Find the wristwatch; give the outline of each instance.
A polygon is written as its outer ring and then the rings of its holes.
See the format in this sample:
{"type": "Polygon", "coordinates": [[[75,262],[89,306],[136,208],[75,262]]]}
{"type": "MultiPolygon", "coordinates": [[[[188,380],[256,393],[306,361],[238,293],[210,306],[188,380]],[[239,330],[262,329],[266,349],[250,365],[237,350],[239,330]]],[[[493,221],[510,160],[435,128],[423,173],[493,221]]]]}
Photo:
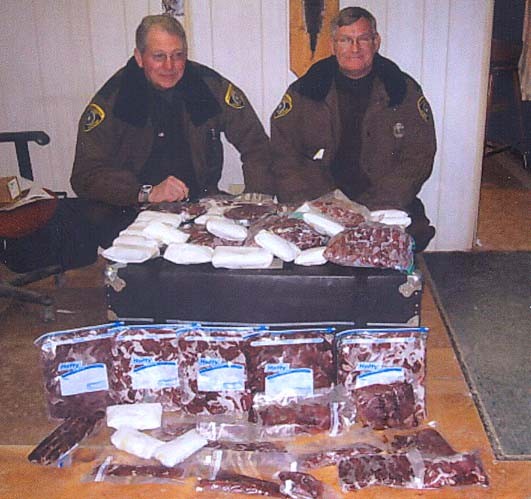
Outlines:
{"type": "Polygon", "coordinates": [[[154,186],[150,185],[146,184],[147,185],[142,185],[139,191],[138,198],[139,203],[142,204],[147,203],[149,200],[149,196],[154,186]]]}

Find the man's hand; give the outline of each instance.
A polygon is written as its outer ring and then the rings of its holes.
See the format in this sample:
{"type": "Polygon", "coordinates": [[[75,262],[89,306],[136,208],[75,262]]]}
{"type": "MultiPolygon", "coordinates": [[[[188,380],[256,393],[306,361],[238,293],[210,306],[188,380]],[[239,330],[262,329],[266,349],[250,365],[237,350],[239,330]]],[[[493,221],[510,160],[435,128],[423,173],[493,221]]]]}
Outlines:
{"type": "Polygon", "coordinates": [[[149,202],[155,203],[166,202],[181,201],[189,197],[189,190],[185,183],[173,176],[169,176],[158,185],[154,186],[149,196],[149,202]]]}

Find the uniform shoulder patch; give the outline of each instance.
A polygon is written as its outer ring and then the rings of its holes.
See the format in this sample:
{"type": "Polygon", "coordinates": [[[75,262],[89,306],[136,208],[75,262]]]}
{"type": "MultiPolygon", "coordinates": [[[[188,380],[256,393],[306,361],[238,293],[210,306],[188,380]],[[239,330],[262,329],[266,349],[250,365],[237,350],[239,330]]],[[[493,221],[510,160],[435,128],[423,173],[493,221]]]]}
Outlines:
{"type": "Polygon", "coordinates": [[[428,102],[424,96],[422,94],[417,101],[417,108],[419,113],[421,117],[425,122],[429,122],[432,118],[432,114],[430,106],[428,102]]]}
{"type": "Polygon", "coordinates": [[[285,116],[291,111],[293,107],[293,103],[292,98],[289,93],[285,93],[281,101],[275,110],[273,115],[273,119],[277,119],[285,116]]]}
{"type": "Polygon", "coordinates": [[[104,121],[106,114],[104,110],[98,105],[92,102],[86,109],[83,115],[82,120],[82,126],[84,132],[89,132],[98,126],[104,121]]]}
{"type": "Polygon", "coordinates": [[[235,109],[241,109],[245,107],[245,101],[243,96],[241,92],[231,84],[229,84],[225,96],[225,103],[229,106],[235,109]]]}

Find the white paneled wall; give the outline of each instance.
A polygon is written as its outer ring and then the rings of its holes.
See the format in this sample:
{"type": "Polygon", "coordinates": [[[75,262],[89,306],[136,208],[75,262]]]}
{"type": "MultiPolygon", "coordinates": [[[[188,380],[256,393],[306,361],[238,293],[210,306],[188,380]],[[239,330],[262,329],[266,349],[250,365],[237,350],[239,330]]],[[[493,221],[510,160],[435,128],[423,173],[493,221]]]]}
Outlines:
{"type": "MultiPolygon", "coordinates": [[[[45,129],[53,140],[47,147],[32,146],[32,158],[39,167],[36,171],[37,181],[54,189],[68,189],[75,142],[76,124],[88,100],[107,78],[127,60],[134,46],[134,30],[143,15],[161,12],[160,0],[1,0],[0,5],[0,130],[45,129]]],[[[434,112],[438,146],[433,175],[424,187],[421,195],[438,230],[432,249],[469,249],[472,243],[477,215],[493,0],[361,0],[340,2],[340,6],[359,5],[367,8],[376,16],[382,37],[381,54],[391,58],[421,83],[434,112]]],[[[190,57],[211,66],[238,84],[250,98],[265,127],[269,131],[269,117],[293,77],[289,70],[288,38],[289,0],[186,0],[186,24],[189,33],[190,57]]],[[[237,152],[227,144],[223,187],[242,181],[237,152]]],[[[1,144],[0,175],[16,173],[14,154],[1,144]]]]}

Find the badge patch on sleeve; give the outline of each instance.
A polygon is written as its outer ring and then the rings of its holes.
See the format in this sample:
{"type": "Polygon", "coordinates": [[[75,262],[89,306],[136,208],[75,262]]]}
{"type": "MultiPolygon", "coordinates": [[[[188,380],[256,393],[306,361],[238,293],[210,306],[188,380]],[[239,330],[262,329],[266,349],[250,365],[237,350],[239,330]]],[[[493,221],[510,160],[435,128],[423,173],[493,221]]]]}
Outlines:
{"type": "Polygon", "coordinates": [[[280,103],[275,110],[273,115],[273,119],[277,119],[285,116],[292,110],[293,106],[292,99],[290,95],[287,92],[283,97],[280,103]]]}
{"type": "Polygon", "coordinates": [[[229,84],[227,91],[225,95],[225,103],[229,106],[235,109],[241,109],[245,107],[244,99],[241,93],[235,88],[234,88],[232,84],[229,84]]]}
{"type": "Polygon", "coordinates": [[[428,102],[424,96],[421,96],[417,101],[417,106],[419,113],[421,117],[424,121],[429,122],[431,119],[432,113],[431,115],[431,110],[430,106],[428,102]]]}
{"type": "Polygon", "coordinates": [[[91,103],[87,108],[83,116],[82,123],[84,133],[85,132],[89,132],[95,128],[99,125],[104,121],[106,115],[104,110],[99,106],[97,104],[91,103]]]}

